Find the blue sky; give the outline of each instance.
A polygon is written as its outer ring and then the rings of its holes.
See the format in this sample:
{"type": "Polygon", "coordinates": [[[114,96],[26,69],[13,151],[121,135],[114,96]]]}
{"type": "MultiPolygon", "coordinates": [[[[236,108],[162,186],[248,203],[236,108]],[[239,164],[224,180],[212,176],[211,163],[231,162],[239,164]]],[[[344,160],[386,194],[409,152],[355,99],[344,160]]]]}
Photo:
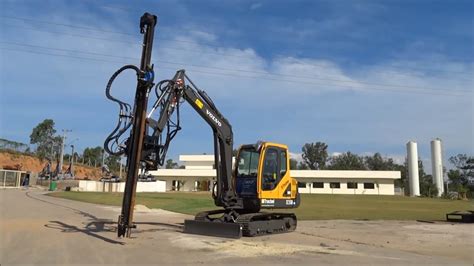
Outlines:
{"type": "MultiPolygon", "coordinates": [[[[362,154],[378,152],[401,161],[405,155],[405,144],[410,140],[418,141],[420,157],[429,159],[429,141],[437,137],[444,141],[445,156],[474,152],[473,127],[474,22],[472,1],[288,1],[133,1],[3,1],[1,5],[0,32],[0,137],[28,143],[31,129],[45,118],[55,119],[57,129],[71,129],[69,140],[80,138],[75,143],[80,148],[101,145],[116,121],[118,108],[104,97],[104,89],[110,75],[123,64],[139,64],[141,35],[138,30],[139,18],[145,10],[159,16],[153,55],[157,79],[171,78],[176,69],[185,68],[193,81],[208,93],[233,126],[236,145],[268,140],[287,144],[296,156],[305,142],[325,141],[331,153],[350,151],[362,154]]],[[[187,106],[183,106],[182,130],[171,145],[169,156],[176,159],[178,154],[212,153],[212,134],[207,125],[187,106]]],[[[125,75],[117,86],[117,94],[131,100],[135,89],[134,77],[125,75]]]]}

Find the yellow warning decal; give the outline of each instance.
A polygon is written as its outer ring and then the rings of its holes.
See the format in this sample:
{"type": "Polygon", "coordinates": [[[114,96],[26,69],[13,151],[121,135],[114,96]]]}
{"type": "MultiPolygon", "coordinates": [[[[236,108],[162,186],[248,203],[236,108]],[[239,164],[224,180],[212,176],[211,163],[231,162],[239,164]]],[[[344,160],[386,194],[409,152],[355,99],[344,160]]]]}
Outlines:
{"type": "Polygon", "coordinates": [[[195,103],[201,110],[203,107],[203,103],[198,99],[197,100],[196,98],[195,103]]]}

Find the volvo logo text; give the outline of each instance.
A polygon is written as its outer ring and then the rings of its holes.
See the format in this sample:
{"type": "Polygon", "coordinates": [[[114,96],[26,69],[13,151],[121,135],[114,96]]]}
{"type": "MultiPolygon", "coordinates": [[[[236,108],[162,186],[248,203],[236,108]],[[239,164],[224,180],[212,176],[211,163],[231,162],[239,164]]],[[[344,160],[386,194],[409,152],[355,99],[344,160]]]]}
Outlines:
{"type": "Polygon", "coordinates": [[[206,109],[206,113],[220,128],[221,126],[221,122],[210,112],[206,109]]]}

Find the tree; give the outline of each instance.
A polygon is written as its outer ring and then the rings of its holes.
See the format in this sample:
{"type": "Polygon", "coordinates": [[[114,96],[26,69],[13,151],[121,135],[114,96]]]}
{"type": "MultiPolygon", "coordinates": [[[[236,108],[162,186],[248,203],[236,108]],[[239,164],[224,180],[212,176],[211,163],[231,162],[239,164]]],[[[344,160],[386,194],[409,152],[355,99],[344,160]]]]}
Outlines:
{"type": "MultiPolygon", "coordinates": [[[[377,171],[377,170],[392,171],[399,171],[401,174],[401,179],[397,179],[394,181],[396,186],[404,189],[408,189],[407,170],[407,161],[402,165],[395,163],[392,158],[386,158],[382,157],[380,153],[376,153],[371,156],[364,156],[364,162],[367,169],[377,171]]],[[[404,190],[407,192],[409,190],[404,190]]]]}
{"type": "Polygon", "coordinates": [[[376,153],[372,156],[365,156],[364,159],[365,164],[367,168],[367,169],[372,170],[387,170],[387,171],[396,169],[396,165],[393,160],[394,159],[388,158],[383,158],[380,153],[376,153]]]}
{"type": "Polygon", "coordinates": [[[317,170],[324,169],[325,166],[328,159],[328,153],[327,151],[328,145],[322,142],[317,142],[315,143],[306,143],[302,148],[302,153],[303,151],[302,157],[305,163],[309,168],[313,170],[317,170]]]}
{"type": "Polygon", "coordinates": [[[304,162],[300,162],[297,167],[298,170],[309,170],[309,168],[304,162]]]}
{"type": "Polygon", "coordinates": [[[450,182],[451,185],[456,188],[457,187],[461,185],[466,185],[466,183],[460,170],[456,169],[451,169],[448,173],[448,178],[450,182]]]}
{"type": "Polygon", "coordinates": [[[344,153],[340,155],[331,157],[328,168],[332,170],[366,170],[366,169],[363,158],[359,156],[348,151],[348,152],[344,153]]]}
{"type": "Polygon", "coordinates": [[[29,148],[28,144],[23,143],[9,140],[0,138],[0,150],[11,150],[16,152],[20,152],[24,153],[25,152],[27,153],[29,149],[29,148]]]}
{"type": "Polygon", "coordinates": [[[112,172],[117,173],[119,172],[120,168],[120,156],[114,155],[110,155],[105,159],[105,163],[109,168],[112,172]]]}
{"type": "Polygon", "coordinates": [[[418,160],[419,183],[420,193],[421,196],[430,197],[434,197],[438,196],[438,190],[436,186],[433,182],[433,178],[432,175],[428,175],[424,170],[424,165],[422,161],[423,160],[418,160]]]}
{"type": "Polygon", "coordinates": [[[468,156],[465,154],[458,154],[458,155],[450,157],[449,160],[461,173],[462,178],[465,183],[469,183],[469,180],[474,178],[474,157],[470,156],[468,156]]]}
{"type": "Polygon", "coordinates": [[[55,122],[51,119],[45,119],[35,127],[30,135],[30,144],[36,144],[36,155],[41,159],[47,158],[49,154],[52,158],[51,148],[58,145],[61,140],[59,136],[55,136],[56,131],[54,128],[55,122]]]}
{"type": "Polygon", "coordinates": [[[452,184],[451,188],[458,192],[460,197],[463,198],[471,197],[474,192],[474,157],[463,154],[458,154],[458,155],[450,157],[449,160],[456,168],[455,170],[451,169],[448,173],[448,178],[451,184],[452,184]]]}
{"type": "Polygon", "coordinates": [[[400,171],[401,175],[401,179],[396,179],[394,183],[395,185],[396,186],[404,189],[406,195],[407,194],[408,196],[408,187],[409,189],[408,180],[408,165],[406,159],[403,165],[395,164],[393,170],[396,171],[400,171]]]}
{"type": "Polygon", "coordinates": [[[465,181],[465,180],[461,171],[457,169],[451,169],[447,174],[448,178],[450,182],[450,186],[451,190],[458,192],[458,198],[463,199],[467,199],[468,185],[465,181]]]}
{"type": "Polygon", "coordinates": [[[71,155],[66,153],[66,154],[63,155],[64,161],[65,162],[70,162],[72,157],[71,155]]]}
{"type": "Polygon", "coordinates": [[[297,169],[298,161],[292,158],[290,158],[290,169],[297,169]]]}
{"type": "Polygon", "coordinates": [[[168,159],[166,162],[165,167],[167,169],[177,169],[179,167],[178,163],[174,162],[172,159],[168,159]]]}
{"type": "Polygon", "coordinates": [[[102,147],[98,146],[93,148],[86,147],[83,153],[84,164],[85,162],[85,164],[100,165],[102,162],[102,155],[103,151],[102,147]]]}
{"type": "Polygon", "coordinates": [[[436,186],[433,182],[433,178],[432,175],[428,175],[424,174],[425,175],[420,176],[420,192],[421,196],[428,197],[437,197],[438,195],[438,190],[436,186]]]}

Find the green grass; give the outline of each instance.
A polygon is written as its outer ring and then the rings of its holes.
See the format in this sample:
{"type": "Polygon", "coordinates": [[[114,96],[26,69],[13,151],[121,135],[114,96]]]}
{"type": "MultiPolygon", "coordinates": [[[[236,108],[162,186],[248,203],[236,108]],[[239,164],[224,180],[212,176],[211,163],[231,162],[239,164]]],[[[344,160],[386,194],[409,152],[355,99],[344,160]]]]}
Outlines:
{"type": "MultiPolygon", "coordinates": [[[[193,192],[185,193],[187,192],[182,192],[176,193],[171,192],[167,193],[137,193],[136,204],[146,205],[149,208],[158,208],[181,213],[194,214],[198,212],[216,208],[209,193],[193,192]]],[[[123,193],[86,192],[55,192],[47,194],[50,196],[86,202],[117,206],[121,206],[123,193]]]]}
{"type": "MultiPolygon", "coordinates": [[[[468,201],[422,198],[415,198],[396,196],[342,195],[316,195],[302,194],[302,202],[299,208],[288,211],[295,212],[300,220],[340,219],[397,220],[444,220],[447,212],[458,210],[474,210],[474,201],[468,201]]],[[[199,192],[169,192],[165,193],[137,193],[136,203],[152,208],[159,208],[176,212],[191,214],[216,208],[209,193],[199,192]]],[[[122,202],[122,193],[82,192],[55,192],[47,195],[86,202],[120,206],[122,202]]]]}

